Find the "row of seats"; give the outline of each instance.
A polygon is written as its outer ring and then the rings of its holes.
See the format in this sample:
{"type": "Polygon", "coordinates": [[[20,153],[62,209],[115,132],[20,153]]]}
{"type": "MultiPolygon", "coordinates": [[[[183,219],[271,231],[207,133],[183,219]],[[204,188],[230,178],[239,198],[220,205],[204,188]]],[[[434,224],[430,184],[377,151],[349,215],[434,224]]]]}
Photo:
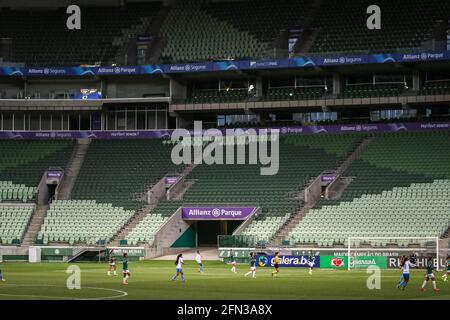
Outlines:
{"type": "Polygon", "coordinates": [[[28,187],[37,187],[45,171],[50,167],[58,167],[65,168],[69,160],[73,150],[74,142],[70,140],[57,140],[53,141],[43,140],[0,140],[0,181],[10,181],[15,184],[22,184],[28,187]]]}
{"type": "Polygon", "coordinates": [[[101,240],[109,241],[127,222],[134,214],[134,211],[124,209],[120,207],[115,207],[108,203],[99,203],[93,200],[63,200],[59,201],[55,201],[51,204],[38,235],[37,240],[45,244],[52,242],[67,242],[70,244],[80,243],[95,244],[101,240]]]}
{"type": "Polygon", "coordinates": [[[16,201],[27,202],[33,199],[35,195],[35,188],[31,187],[28,187],[23,184],[18,185],[11,182],[13,181],[0,181],[0,202],[5,201],[16,201]]]}
{"type": "Polygon", "coordinates": [[[0,8],[0,38],[12,38],[13,43],[14,61],[23,62],[30,66],[74,66],[82,64],[94,64],[100,62],[104,65],[116,64],[115,57],[121,48],[126,45],[128,41],[143,33],[155,16],[159,13],[162,3],[157,1],[138,4],[129,4],[119,7],[89,7],[82,11],[82,30],[67,30],[66,25],[67,16],[66,8],[41,10],[29,9],[13,10],[0,8]]]}
{"type": "Polygon", "coordinates": [[[33,212],[33,208],[27,207],[18,207],[6,206],[0,205],[0,244],[19,244],[22,239],[27,226],[31,218],[33,212]]]}
{"type": "Polygon", "coordinates": [[[381,0],[376,3],[382,10],[382,28],[378,30],[370,30],[366,25],[368,15],[365,14],[368,7],[374,4],[371,0],[362,0],[339,2],[331,0],[327,0],[322,3],[311,28],[318,31],[317,35],[309,53],[314,54],[322,54],[352,52],[378,53],[395,52],[399,50],[420,49],[426,40],[431,40],[433,27],[436,21],[447,18],[450,13],[450,6],[447,1],[433,0],[413,4],[407,0],[399,0],[395,1],[381,0]]]}
{"type": "Polygon", "coordinates": [[[271,238],[283,225],[287,221],[290,216],[291,215],[287,214],[283,217],[276,216],[271,218],[270,216],[263,220],[257,220],[249,225],[241,234],[243,236],[253,236],[256,241],[267,240],[271,238]]]}
{"type": "Polygon", "coordinates": [[[397,83],[395,84],[378,84],[345,86],[341,95],[340,94],[340,98],[360,98],[383,97],[389,97],[398,96],[402,94],[406,89],[405,84],[401,83],[397,83]]]}
{"type": "Polygon", "coordinates": [[[141,243],[153,243],[154,234],[165,221],[181,206],[193,207],[198,206],[254,206],[261,207],[261,214],[243,231],[243,235],[251,236],[259,240],[270,240],[291,215],[300,209],[302,202],[295,198],[295,193],[299,191],[308,180],[325,170],[334,169],[339,162],[352,148],[360,138],[356,135],[349,134],[332,136],[281,136],[280,141],[280,157],[279,172],[272,176],[261,176],[259,165],[198,165],[187,177],[194,183],[185,193],[182,201],[168,201],[160,202],[153,211],[130,232],[127,237],[128,243],[136,244],[141,243]]]}
{"type": "Polygon", "coordinates": [[[91,199],[99,202],[110,203],[116,206],[134,210],[138,208],[140,203],[137,199],[149,186],[169,173],[175,173],[182,170],[182,166],[174,165],[171,159],[172,146],[163,144],[164,140],[158,139],[128,139],[126,140],[93,140],[91,143],[72,192],[72,198],[82,200],[91,199]]]}
{"type": "Polygon", "coordinates": [[[344,244],[348,236],[408,236],[412,237],[427,236],[441,236],[449,227],[450,218],[448,214],[450,207],[449,195],[450,181],[450,173],[447,163],[450,156],[449,133],[441,130],[441,132],[407,133],[385,133],[370,135],[372,141],[352,164],[345,175],[352,181],[345,189],[339,200],[320,200],[291,233],[287,240],[291,243],[307,243],[328,246],[335,244],[344,244]]]}
{"type": "Polygon", "coordinates": [[[135,245],[139,243],[145,243],[151,245],[153,244],[155,234],[159,229],[176,211],[180,207],[184,205],[181,201],[162,201],[158,203],[157,207],[133,228],[128,234],[126,239],[128,244],[135,245]]]}
{"type": "Polygon", "coordinates": [[[440,237],[450,226],[450,218],[449,214],[450,206],[449,198],[450,194],[450,180],[443,180],[425,184],[416,184],[410,187],[394,188],[394,192],[399,192],[405,196],[397,197],[392,193],[379,194],[367,201],[365,197],[355,199],[351,202],[342,202],[336,206],[325,206],[320,209],[312,209],[296,228],[289,235],[290,242],[301,244],[314,242],[321,246],[330,246],[337,243],[346,244],[347,237],[396,237],[400,236],[423,237],[440,237]],[[430,197],[422,190],[432,190],[439,191],[435,197],[430,197]]]}
{"type": "Polygon", "coordinates": [[[260,43],[254,36],[247,32],[242,32],[232,25],[224,21],[217,19],[202,9],[203,6],[202,1],[194,0],[185,0],[175,2],[172,6],[162,26],[159,34],[166,42],[161,54],[163,61],[172,62],[186,62],[199,61],[220,60],[232,58],[255,57],[262,57],[264,53],[268,48],[267,43],[260,43]]]}

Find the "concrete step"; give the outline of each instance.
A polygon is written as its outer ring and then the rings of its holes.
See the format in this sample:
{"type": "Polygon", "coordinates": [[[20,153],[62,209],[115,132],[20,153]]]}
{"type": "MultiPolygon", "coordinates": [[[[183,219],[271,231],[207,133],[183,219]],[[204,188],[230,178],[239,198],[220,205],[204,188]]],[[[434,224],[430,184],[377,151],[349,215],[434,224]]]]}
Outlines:
{"type": "Polygon", "coordinates": [[[48,208],[48,205],[38,205],[35,210],[35,211],[25,232],[22,242],[22,246],[28,246],[33,245],[38,234],[44,221],[48,208]]]}

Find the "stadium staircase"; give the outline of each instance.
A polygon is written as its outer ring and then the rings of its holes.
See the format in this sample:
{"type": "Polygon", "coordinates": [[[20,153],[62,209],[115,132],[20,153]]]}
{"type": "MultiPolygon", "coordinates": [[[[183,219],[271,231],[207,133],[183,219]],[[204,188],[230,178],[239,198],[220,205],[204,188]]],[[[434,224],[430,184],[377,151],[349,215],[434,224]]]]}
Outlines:
{"type": "Polygon", "coordinates": [[[37,205],[35,209],[34,213],[28,225],[23,238],[22,245],[23,246],[30,246],[35,244],[36,242],[37,235],[40,230],[45,218],[47,211],[49,207],[48,205],[37,205]]]}
{"type": "Polygon", "coordinates": [[[170,213],[170,206],[166,213],[167,218],[161,218],[159,210],[154,210],[160,202],[162,207],[166,204],[172,202],[164,200],[179,200],[192,184],[192,181],[185,179],[197,165],[195,163],[184,167],[183,171],[179,174],[180,180],[174,185],[162,194],[156,190],[150,190],[151,194],[159,195],[151,199],[144,207],[140,209],[118,233],[112,240],[113,244],[120,244],[120,240],[130,241],[130,243],[143,245],[149,247],[153,244],[152,241],[155,237],[151,230],[155,231],[158,226],[158,222],[165,223],[168,219],[168,214],[173,214],[182,203],[178,201],[173,202],[174,206],[172,211],[170,213]],[[147,222],[152,222],[154,223],[147,224],[147,222]]]}
{"type": "Polygon", "coordinates": [[[128,239],[127,238],[128,234],[148,215],[151,214],[152,210],[156,207],[157,203],[151,203],[153,204],[148,204],[138,210],[128,221],[117,233],[112,239],[110,242],[111,245],[120,245],[120,240],[128,239]]]}
{"type": "Polygon", "coordinates": [[[78,139],[64,174],[60,187],[58,187],[57,200],[66,200],[70,199],[72,190],[74,186],[82,165],[90,144],[91,140],[89,139],[78,139]]]}

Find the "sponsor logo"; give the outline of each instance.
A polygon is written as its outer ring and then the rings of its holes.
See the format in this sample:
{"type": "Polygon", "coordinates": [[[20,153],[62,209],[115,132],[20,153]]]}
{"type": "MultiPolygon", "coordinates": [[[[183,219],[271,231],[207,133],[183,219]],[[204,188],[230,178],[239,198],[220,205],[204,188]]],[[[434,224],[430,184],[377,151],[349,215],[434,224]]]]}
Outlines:
{"type": "Polygon", "coordinates": [[[217,218],[218,217],[222,214],[221,213],[220,209],[216,208],[212,210],[212,216],[217,218]]]}
{"type": "Polygon", "coordinates": [[[268,265],[269,263],[269,259],[265,256],[259,256],[258,259],[258,264],[260,267],[264,267],[268,265]]]}
{"type": "Polygon", "coordinates": [[[342,267],[344,266],[344,262],[343,258],[339,258],[335,257],[331,259],[331,266],[336,267],[342,267]]]}

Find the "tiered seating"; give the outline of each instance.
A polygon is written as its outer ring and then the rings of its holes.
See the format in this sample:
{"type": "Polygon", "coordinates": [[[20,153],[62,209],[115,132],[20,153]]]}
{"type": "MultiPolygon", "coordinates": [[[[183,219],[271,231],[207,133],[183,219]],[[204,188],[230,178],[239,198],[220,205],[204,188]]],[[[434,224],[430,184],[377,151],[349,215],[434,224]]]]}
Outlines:
{"type": "Polygon", "coordinates": [[[440,236],[450,227],[450,218],[449,214],[450,204],[450,180],[436,180],[435,182],[426,184],[417,183],[407,187],[397,187],[390,191],[385,191],[381,194],[367,194],[355,199],[351,202],[342,202],[336,206],[326,206],[320,209],[311,210],[298,226],[290,233],[290,240],[294,243],[316,243],[320,246],[331,246],[336,243],[346,243],[348,237],[421,237],[440,236]]]}
{"type": "Polygon", "coordinates": [[[252,35],[245,31],[242,32],[228,22],[222,21],[212,16],[202,9],[202,2],[195,0],[183,0],[175,3],[168,14],[160,31],[160,36],[168,42],[162,51],[162,57],[164,61],[179,62],[219,60],[231,58],[262,57],[268,47],[267,43],[261,43],[252,35]]]}
{"type": "Polygon", "coordinates": [[[339,160],[343,158],[359,138],[355,135],[337,135],[335,136],[285,136],[280,138],[280,169],[277,175],[271,176],[260,176],[260,165],[198,165],[187,178],[195,181],[185,194],[182,201],[167,201],[159,203],[155,209],[127,236],[128,243],[135,244],[140,242],[153,243],[154,234],[165,221],[181,206],[193,207],[198,206],[261,206],[262,214],[257,218],[244,230],[242,234],[254,236],[258,240],[269,240],[291,214],[297,211],[302,203],[288,193],[298,191],[312,176],[316,176],[325,170],[335,168],[339,160]]]}
{"type": "Polygon", "coordinates": [[[249,95],[247,89],[234,89],[227,91],[228,90],[215,91],[217,90],[199,91],[195,91],[192,96],[192,98],[186,99],[186,103],[218,103],[235,102],[239,102],[245,100],[249,95]]]}
{"type": "Polygon", "coordinates": [[[88,200],[67,200],[63,201],[56,201],[52,203],[48,211],[41,229],[37,238],[45,244],[52,242],[68,242],[69,244],[80,243],[94,244],[101,240],[109,241],[117,232],[130,218],[134,213],[134,211],[124,209],[120,207],[114,207],[110,204],[104,204],[88,200]]]}
{"type": "Polygon", "coordinates": [[[438,81],[436,82],[425,82],[423,85],[422,89],[420,90],[420,94],[428,95],[445,94],[449,94],[450,92],[450,81],[438,81]]]}
{"type": "Polygon", "coordinates": [[[310,51],[312,53],[321,54],[335,52],[354,52],[359,51],[368,52],[394,52],[399,49],[412,48],[420,48],[425,40],[431,39],[431,32],[435,21],[448,17],[450,10],[448,1],[433,0],[413,4],[407,0],[390,1],[386,0],[381,0],[375,3],[381,8],[382,24],[381,30],[369,30],[366,26],[367,15],[365,14],[368,7],[374,3],[368,0],[346,1],[338,1],[328,0],[323,3],[314,23],[313,27],[320,31],[310,51]]]}
{"type": "Polygon", "coordinates": [[[219,19],[227,22],[231,24],[242,32],[247,32],[254,36],[260,43],[264,43],[270,45],[273,39],[279,35],[280,30],[285,30],[292,27],[301,26],[307,16],[308,16],[311,5],[310,1],[299,0],[295,1],[281,0],[274,2],[270,0],[251,0],[249,1],[230,1],[216,2],[207,7],[207,12],[219,19]]]}
{"type": "Polygon", "coordinates": [[[33,187],[27,187],[23,184],[19,185],[14,184],[10,181],[0,181],[0,202],[5,201],[17,201],[28,202],[34,198],[35,190],[33,187]]]}
{"type": "Polygon", "coordinates": [[[33,209],[28,207],[16,207],[0,206],[0,244],[19,244],[22,238],[33,211],[33,209]]]}
{"type": "Polygon", "coordinates": [[[172,146],[165,144],[160,139],[148,140],[138,140],[129,139],[125,140],[96,140],[92,141],[72,193],[74,199],[85,200],[89,199],[111,204],[128,209],[136,209],[139,203],[135,200],[136,194],[144,192],[151,183],[156,182],[167,174],[182,170],[179,166],[174,165],[170,157],[172,146]]]}
{"type": "Polygon", "coordinates": [[[135,245],[139,243],[147,243],[151,245],[153,244],[155,234],[158,230],[175,212],[183,204],[179,201],[165,201],[159,203],[156,208],[141,221],[127,236],[127,244],[131,245],[135,245]]]}
{"type": "Polygon", "coordinates": [[[450,155],[449,132],[430,132],[428,133],[375,134],[374,140],[351,166],[346,175],[353,178],[353,182],[345,189],[341,199],[332,201],[322,200],[316,205],[290,234],[289,239],[295,243],[315,243],[321,245],[342,244],[349,235],[358,236],[439,236],[448,229],[450,204],[447,195],[450,182],[450,169],[447,164],[450,155]],[[342,226],[346,221],[348,226],[342,226]]]}
{"type": "Polygon", "coordinates": [[[286,222],[290,215],[288,213],[283,217],[268,217],[263,220],[255,220],[255,222],[250,224],[240,235],[247,236],[252,236],[258,239],[268,239],[277,232],[280,227],[286,222]]]}
{"type": "Polygon", "coordinates": [[[341,98],[360,98],[383,97],[387,97],[398,96],[402,94],[405,90],[404,84],[379,84],[373,85],[362,85],[346,86],[341,94],[341,98]]]}
{"type": "Polygon", "coordinates": [[[159,11],[162,2],[151,2],[139,4],[128,4],[123,7],[87,7],[82,10],[82,25],[81,30],[74,31],[66,29],[66,8],[51,10],[0,10],[0,37],[13,37],[14,53],[14,60],[18,62],[25,62],[29,65],[38,65],[43,66],[92,64],[99,62],[106,64],[114,62],[114,58],[123,43],[123,39],[136,38],[137,34],[142,34],[159,11]]]}
{"type": "Polygon", "coordinates": [[[197,180],[184,196],[184,203],[203,205],[216,205],[220,204],[233,206],[240,205],[260,206],[263,212],[255,221],[251,223],[247,230],[256,235],[252,230],[264,230],[269,231],[256,234],[258,238],[264,240],[270,239],[282,223],[292,214],[298,211],[302,203],[288,194],[292,192],[299,191],[310,178],[319,175],[322,171],[335,168],[342,155],[352,146],[353,136],[347,135],[337,139],[348,140],[346,144],[341,144],[343,151],[339,154],[328,152],[320,147],[322,143],[326,144],[327,137],[321,136],[291,136],[281,137],[280,144],[280,165],[279,172],[273,176],[260,176],[259,165],[214,165],[208,166],[200,165],[191,173],[190,178],[197,180]]]}
{"type": "Polygon", "coordinates": [[[54,141],[34,141],[30,140],[24,141],[0,140],[0,181],[10,181],[14,184],[23,184],[29,187],[37,187],[45,171],[50,167],[58,167],[65,168],[71,155],[73,148],[73,142],[68,140],[54,141]]]}
{"type": "Polygon", "coordinates": [[[324,87],[300,87],[296,88],[270,88],[267,93],[267,100],[308,100],[320,99],[325,95],[326,91],[324,87]]]}

